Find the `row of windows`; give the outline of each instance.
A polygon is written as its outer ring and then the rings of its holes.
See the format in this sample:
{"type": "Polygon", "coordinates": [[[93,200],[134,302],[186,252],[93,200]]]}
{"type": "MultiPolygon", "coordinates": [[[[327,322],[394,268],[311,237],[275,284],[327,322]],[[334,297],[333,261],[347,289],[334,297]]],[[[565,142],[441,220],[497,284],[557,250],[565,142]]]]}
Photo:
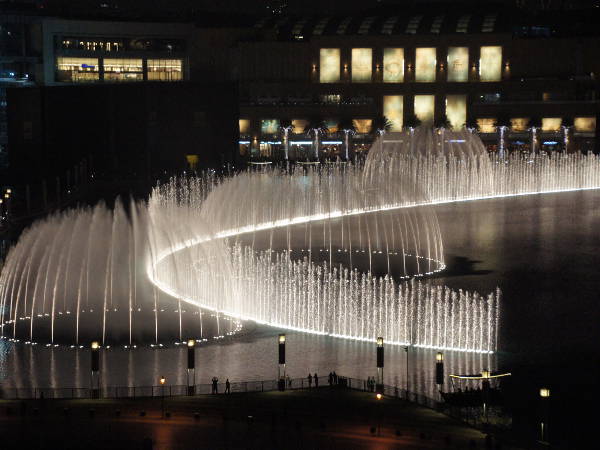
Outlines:
{"type": "MultiPolygon", "coordinates": [[[[461,96],[447,96],[446,101],[446,113],[453,126],[463,127],[466,120],[463,116],[462,98],[451,98],[461,96]]],[[[390,96],[390,103],[387,108],[394,108],[396,111],[391,111],[384,106],[384,111],[393,116],[385,116],[391,120],[393,125],[392,130],[402,129],[403,116],[400,96],[390,96]]],[[[573,122],[575,131],[580,132],[595,132],[596,126],[596,117],[576,117],[573,122]]],[[[278,134],[280,130],[280,121],[276,119],[260,119],[260,134],[269,135],[278,134]]],[[[541,130],[545,132],[553,132],[560,131],[563,119],[559,117],[542,118],[541,130]]],[[[428,99],[415,99],[415,108],[418,104],[421,109],[417,115],[421,119],[432,120],[433,105],[428,103],[428,99]]],[[[481,132],[486,133],[496,133],[496,118],[489,117],[487,118],[478,118],[477,122],[481,132]]],[[[526,132],[531,118],[521,117],[510,119],[511,123],[510,130],[514,132],[526,132]]],[[[353,124],[357,133],[365,134],[372,132],[372,119],[353,119],[353,124]]],[[[302,119],[293,119],[291,132],[295,134],[302,134],[307,132],[308,120],[302,119]]],[[[239,119],[239,130],[241,135],[250,135],[252,130],[250,119],[239,119]]],[[[338,119],[326,119],[324,123],[330,133],[340,132],[338,119]]]]}
{"type": "MultiPolygon", "coordinates": [[[[345,73],[350,70],[351,74],[350,78],[352,82],[361,83],[367,83],[373,81],[373,48],[351,48],[351,64],[349,69],[348,64],[341,65],[341,48],[320,48],[319,82],[324,83],[333,83],[340,82],[342,69],[345,73]]],[[[446,80],[450,82],[467,82],[469,78],[469,47],[449,47],[446,56],[446,64],[440,62],[439,67],[440,73],[446,72],[446,80]]],[[[383,64],[375,63],[375,72],[383,71],[382,78],[385,83],[400,83],[404,81],[405,69],[405,55],[404,48],[383,48],[383,64]]],[[[482,46],[480,50],[479,69],[479,81],[490,82],[500,81],[502,76],[502,46],[482,46]]],[[[414,62],[414,79],[418,82],[435,82],[438,71],[437,51],[436,47],[421,47],[415,49],[414,62]]],[[[405,70],[412,70],[412,65],[408,64],[405,70]]],[[[474,65],[471,70],[477,70],[474,65]]]]}
{"type": "MultiPolygon", "coordinates": [[[[142,81],[144,77],[144,60],[135,58],[106,58],[102,59],[94,58],[80,58],[58,57],[56,62],[57,76],[57,82],[91,82],[100,80],[102,71],[104,81],[142,81]]],[[[148,81],[178,81],[183,79],[182,66],[182,59],[146,59],[146,75],[148,81]]]]}

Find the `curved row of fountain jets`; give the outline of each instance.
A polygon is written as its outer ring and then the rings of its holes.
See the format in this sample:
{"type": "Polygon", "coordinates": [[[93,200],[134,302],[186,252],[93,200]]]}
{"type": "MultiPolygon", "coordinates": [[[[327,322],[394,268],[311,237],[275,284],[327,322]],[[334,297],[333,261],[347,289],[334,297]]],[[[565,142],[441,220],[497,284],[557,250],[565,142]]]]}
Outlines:
{"type": "Polygon", "coordinates": [[[239,328],[239,320],[246,319],[275,326],[358,340],[373,340],[379,335],[396,344],[488,353],[497,350],[500,292],[484,295],[455,291],[421,278],[445,268],[440,228],[432,204],[535,193],[600,188],[600,160],[593,154],[513,155],[506,159],[488,155],[478,137],[468,132],[442,132],[420,129],[400,133],[384,134],[374,143],[365,164],[343,164],[282,170],[268,168],[221,177],[210,171],[194,177],[179,177],[155,188],[148,202],[110,209],[102,205],[53,215],[27,229],[9,254],[0,276],[0,319],[4,338],[55,341],[60,334],[77,343],[83,333],[101,336],[104,343],[122,341],[132,345],[147,340],[157,344],[172,322],[180,338],[202,324],[203,310],[237,319],[230,331],[239,328]],[[163,318],[159,312],[174,301],[164,295],[175,297],[177,315],[163,318]],[[182,312],[193,307],[194,319],[186,319],[182,312]]]}

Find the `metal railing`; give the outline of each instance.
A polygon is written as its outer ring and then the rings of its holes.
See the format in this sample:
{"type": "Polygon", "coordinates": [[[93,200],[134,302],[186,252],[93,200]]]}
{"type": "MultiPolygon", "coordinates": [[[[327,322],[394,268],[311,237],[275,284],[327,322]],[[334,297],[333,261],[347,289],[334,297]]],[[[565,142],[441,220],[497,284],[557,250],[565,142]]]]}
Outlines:
{"type": "MultiPolygon", "coordinates": [[[[125,399],[214,395],[213,383],[190,385],[118,386],[101,386],[97,388],[14,388],[0,387],[0,399],[8,400],[77,399],[125,399]]],[[[463,407],[453,406],[425,395],[400,388],[396,386],[383,385],[383,396],[401,399],[442,413],[476,428],[484,429],[497,428],[506,428],[506,422],[510,422],[510,418],[503,416],[500,410],[489,407],[485,416],[481,407],[463,407]]],[[[375,386],[362,379],[338,376],[336,383],[330,385],[328,376],[321,376],[315,384],[314,377],[311,383],[305,378],[285,378],[285,390],[300,390],[326,387],[345,388],[357,391],[370,392],[375,393],[375,386]]],[[[229,393],[244,393],[267,392],[281,390],[281,386],[279,380],[261,380],[251,381],[230,382],[229,393]]],[[[221,381],[216,384],[216,395],[226,394],[226,383],[221,381]]]]}

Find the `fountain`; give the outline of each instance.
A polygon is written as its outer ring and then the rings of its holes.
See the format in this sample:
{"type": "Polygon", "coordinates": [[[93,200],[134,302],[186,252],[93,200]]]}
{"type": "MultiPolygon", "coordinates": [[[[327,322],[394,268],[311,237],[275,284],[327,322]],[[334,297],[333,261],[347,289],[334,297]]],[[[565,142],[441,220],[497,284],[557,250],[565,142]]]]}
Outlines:
{"type": "Polygon", "coordinates": [[[194,337],[220,336],[239,331],[243,319],[278,327],[371,342],[381,335],[391,344],[487,353],[497,350],[500,292],[483,295],[441,287],[431,276],[445,268],[442,235],[435,213],[435,204],[506,196],[600,188],[600,160],[593,154],[515,154],[502,158],[488,155],[478,137],[468,131],[450,132],[418,128],[400,133],[383,133],[374,144],[365,163],[291,167],[284,170],[269,168],[220,177],[211,171],[192,177],[178,177],[154,189],[148,203],[83,208],[51,216],[31,226],[10,252],[0,275],[0,321],[2,337],[33,343],[82,345],[93,337],[108,345],[119,343],[128,346],[194,337]]]}

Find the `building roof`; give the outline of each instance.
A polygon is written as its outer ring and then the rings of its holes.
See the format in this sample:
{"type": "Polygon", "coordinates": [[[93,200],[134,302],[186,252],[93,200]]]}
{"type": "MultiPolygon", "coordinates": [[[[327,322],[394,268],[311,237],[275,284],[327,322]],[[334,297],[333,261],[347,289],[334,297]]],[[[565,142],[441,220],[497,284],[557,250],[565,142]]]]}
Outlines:
{"type": "Polygon", "coordinates": [[[458,34],[496,33],[511,32],[510,24],[501,12],[496,11],[476,12],[446,11],[412,12],[398,11],[394,14],[370,14],[350,16],[325,17],[311,16],[275,16],[258,18],[254,24],[254,28],[267,31],[275,31],[281,39],[299,37],[322,36],[365,35],[458,34]]]}

